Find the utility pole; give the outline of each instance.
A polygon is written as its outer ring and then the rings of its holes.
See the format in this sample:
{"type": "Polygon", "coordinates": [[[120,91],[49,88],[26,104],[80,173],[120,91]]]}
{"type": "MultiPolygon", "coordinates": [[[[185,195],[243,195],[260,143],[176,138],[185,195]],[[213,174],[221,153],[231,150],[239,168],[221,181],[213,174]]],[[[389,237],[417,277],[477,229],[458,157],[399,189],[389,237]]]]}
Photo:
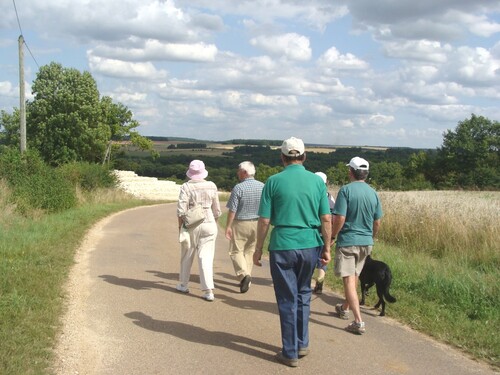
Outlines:
{"type": "Polygon", "coordinates": [[[24,66],[24,51],[23,47],[24,43],[24,39],[22,35],[20,35],[18,40],[19,48],[19,61],[20,97],[20,150],[23,154],[26,150],[26,124],[25,91],[24,66]]]}

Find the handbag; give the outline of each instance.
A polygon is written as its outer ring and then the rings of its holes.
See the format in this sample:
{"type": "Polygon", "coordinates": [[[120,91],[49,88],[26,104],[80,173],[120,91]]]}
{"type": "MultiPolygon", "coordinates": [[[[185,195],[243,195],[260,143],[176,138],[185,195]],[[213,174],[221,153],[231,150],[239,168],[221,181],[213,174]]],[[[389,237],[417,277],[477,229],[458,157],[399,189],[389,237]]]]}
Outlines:
{"type": "MultiPolygon", "coordinates": [[[[194,206],[188,209],[184,217],[184,223],[185,227],[189,229],[193,229],[195,228],[202,223],[205,219],[205,215],[203,207],[199,204],[195,204],[194,206]]],[[[190,187],[189,189],[189,183],[188,185],[188,189],[190,193],[190,200],[192,197],[192,192],[190,187]]]]}
{"type": "Polygon", "coordinates": [[[200,205],[195,205],[187,211],[184,217],[184,225],[189,229],[193,229],[199,225],[205,220],[205,216],[203,207],[200,205]]]}

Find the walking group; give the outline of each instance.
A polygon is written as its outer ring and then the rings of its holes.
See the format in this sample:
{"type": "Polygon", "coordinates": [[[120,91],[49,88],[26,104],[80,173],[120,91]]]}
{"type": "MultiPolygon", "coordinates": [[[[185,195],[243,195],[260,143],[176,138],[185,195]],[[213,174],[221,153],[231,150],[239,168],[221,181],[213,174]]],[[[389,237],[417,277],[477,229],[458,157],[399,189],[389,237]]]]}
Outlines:
{"type": "MultiPolygon", "coordinates": [[[[280,320],[282,348],[275,358],[281,363],[291,367],[298,367],[299,358],[309,355],[309,325],[310,305],[312,293],[321,294],[327,265],[331,262],[331,246],[335,241],[334,274],[343,280],[345,301],[334,308],[340,318],[348,320],[352,310],[353,320],[346,328],[348,332],[363,334],[366,328],[360,313],[357,285],[366,257],[371,253],[382,215],[381,203],[375,190],[366,183],[369,171],[369,162],[356,156],[347,164],[350,182],[341,187],[335,200],[327,191],[328,183],[326,175],[322,172],[312,173],[304,168],[306,157],[305,146],[301,139],[292,137],[282,142],[280,157],[284,167],[282,171],[268,178],[265,184],[255,179],[255,166],[249,160],[239,164],[237,174],[240,182],[234,186],[227,204],[228,211],[225,235],[229,242],[229,253],[239,285],[240,293],[247,293],[251,286],[253,266],[260,266],[265,241],[271,228],[268,246],[270,269],[280,320]],[[316,268],[318,273],[314,290],[311,285],[316,268]]],[[[177,209],[181,248],[179,283],[176,288],[180,292],[187,293],[191,269],[194,258],[198,259],[202,297],[207,301],[214,301],[213,263],[217,233],[217,220],[222,215],[216,184],[206,180],[208,173],[202,160],[192,160],[186,174],[189,180],[181,186],[177,209]],[[197,206],[202,206],[203,220],[196,226],[186,227],[186,215],[197,206]]]]}

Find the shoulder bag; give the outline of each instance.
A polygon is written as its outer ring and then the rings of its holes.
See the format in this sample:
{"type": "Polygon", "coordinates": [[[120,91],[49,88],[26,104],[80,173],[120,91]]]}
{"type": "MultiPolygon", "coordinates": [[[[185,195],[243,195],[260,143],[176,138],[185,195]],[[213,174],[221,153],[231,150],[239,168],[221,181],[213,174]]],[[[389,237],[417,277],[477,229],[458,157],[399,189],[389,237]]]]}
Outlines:
{"type": "MultiPolygon", "coordinates": [[[[202,223],[205,219],[205,215],[203,207],[199,204],[195,204],[194,206],[188,209],[184,217],[184,225],[189,229],[193,229],[195,228],[202,223]]],[[[190,201],[192,198],[191,189],[189,187],[190,197],[190,201]]]]}

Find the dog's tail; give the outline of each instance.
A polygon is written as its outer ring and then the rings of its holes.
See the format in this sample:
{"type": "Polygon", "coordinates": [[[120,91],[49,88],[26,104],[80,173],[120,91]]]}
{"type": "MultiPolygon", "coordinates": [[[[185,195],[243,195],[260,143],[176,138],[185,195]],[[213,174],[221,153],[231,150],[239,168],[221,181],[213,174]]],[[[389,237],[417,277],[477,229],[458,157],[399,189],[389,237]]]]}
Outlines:
{"type": "Polygon", "coordinates": [[[387,302],[394,303],[396,302],[396,298],[391,295],[390,296],[389,290],[392,280],[392,275],[389,269],[386,269],[385,273],[387,274],[385,276],[388,281],[387,286],[384,292],[384,297],[387,302]]]}

